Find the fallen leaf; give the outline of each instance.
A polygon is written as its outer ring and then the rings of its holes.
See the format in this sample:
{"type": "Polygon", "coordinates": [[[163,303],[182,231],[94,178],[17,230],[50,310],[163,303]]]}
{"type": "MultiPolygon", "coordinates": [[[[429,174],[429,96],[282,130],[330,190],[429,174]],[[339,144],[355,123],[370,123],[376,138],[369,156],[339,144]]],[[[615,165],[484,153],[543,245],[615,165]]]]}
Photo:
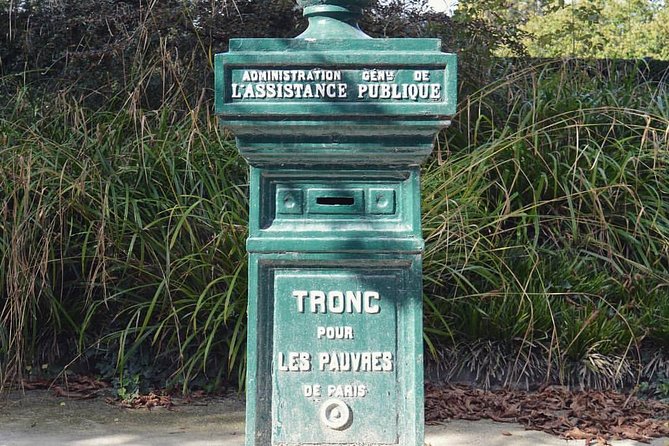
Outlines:
{"type": "Polygon", "coordinates": [[[464,386],[447,385],[443,386],[427,385],[426,389],[425,406],[426,422],[430,424],[439,423],[451,418],[468,420],[487,419],[505,422],[519,422],[528,429],[544,431],[568,439],[584,440],[587,445],[607,445],[611,439],[628,439],[645,442],[655,437],[669,436],[669,405],[658,401],[642,400],[630,395],[609,391],[572,391],[562,386],[547,386],[535,392],[528,392],[505,389],[485,391],[464,386]]]}

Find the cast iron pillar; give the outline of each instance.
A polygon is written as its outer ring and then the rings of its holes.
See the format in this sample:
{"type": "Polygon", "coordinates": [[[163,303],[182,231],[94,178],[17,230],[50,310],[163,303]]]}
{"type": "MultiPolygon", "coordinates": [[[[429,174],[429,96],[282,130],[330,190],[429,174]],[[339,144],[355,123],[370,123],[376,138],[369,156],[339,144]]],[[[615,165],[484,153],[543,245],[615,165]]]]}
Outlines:
{"type": "Polygon", "coordinates": [[[239,150],[250,165],[249,280],[248,308],[246,445],[250,446],[281,445],[382,445],[423,446],[422,252],[424,244],[421,233],[419,166],[432,149],[436,133],[449,124],[456,105],[456,56],[443,53],[438,39],[372,39],[361,31],[356,22],[368,0],[298,0],[310,22],[307,30],[295,39],[231,39],[228,53],[215,56],[216,111],[222,123],[234,132],[239,150]]]}

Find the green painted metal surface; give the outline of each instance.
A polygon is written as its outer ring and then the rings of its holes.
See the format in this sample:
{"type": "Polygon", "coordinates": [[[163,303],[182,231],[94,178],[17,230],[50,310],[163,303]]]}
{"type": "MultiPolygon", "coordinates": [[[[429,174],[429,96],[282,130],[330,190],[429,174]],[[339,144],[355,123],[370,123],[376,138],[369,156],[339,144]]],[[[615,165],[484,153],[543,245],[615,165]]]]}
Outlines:
{"type": "Polygon", "coordinates": [[[247,378],[247,445],[423,445],[422,252],[419,163],[431,152],[436,132],[448,125],[456,103],[456,56],[442,53],[438,39],[370,39],[355,24],[367,0],[300,0],[310,27],[295,39],[232,39],[229,53],[216,55],[215,67],[216,111],[222,123],[235,133],[238,148],[250,165],[249,268],[247,378]]]}

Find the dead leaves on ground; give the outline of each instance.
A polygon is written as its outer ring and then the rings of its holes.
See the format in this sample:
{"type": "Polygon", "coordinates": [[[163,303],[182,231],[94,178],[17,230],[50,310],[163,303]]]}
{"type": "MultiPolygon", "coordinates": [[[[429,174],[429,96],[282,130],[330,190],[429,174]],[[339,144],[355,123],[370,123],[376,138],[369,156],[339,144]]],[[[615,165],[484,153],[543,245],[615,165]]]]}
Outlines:
{"type": "Polygon", "coordinates": [[[77,376],[67,376],[59,380],[58,384],[52,380],[41,379],[21,382],[22,388],[26,390],[51,389],[56,396],[74,399],[89,399],[97,397],[101,391],[110,387],[107,382],[87,376],[75,375],[77,376]]]}
{"type": "MultiPolygon", "coordinates": [[[[449,418],[469,420],[489,419],[501,422],[517,422],[532,430],[539,430],[573,440],[585,440],[587,445],[606,445],[611,439],[628,439],[645,442],[654,437],[669,436],[669,405],[654,400],[642,400],[632,396],[610,391],[571,391],[564,387],[552,386],[533,392],[506,389],[493,391],[487,391],[464,386],[443,386],[427,385],[425,396],[425,417],[427,423],[435,423],[449,418]]],[[[88,399],[96,397],[110,385],[105,382],[88,376],[68,376],[57,383],[49,380],[25,381],[21,383],[25,390],[51,389],[56,396],[75,399],[88,399]]],[[[104,401],[110,404],[133,409],[162,407],[171,410],[175,407],[171,395],[150,393],[124,400],[108,398],[104,401]]],[[[184,400],[185,404],[193,403],[192,399],[203,396],[195,392],[184,400]]]]}
{"type": "Polygon", "coordinates": [[[167,395],[159,395],[152,392],[146,395],[138,395],[128,399],[123,400],[108,398],[105,401],[109,404],[116,405],[120,407],[132,409],[145,409],[150,410],[156,407],[162,407],[166,409],[171,410],[175,407],[171,396],[167,395]]]}
{"type": "MultiPolygon", "coordinates": [[[[95,398],[105,391],[110,388],[109,383],[92,377],[80,375],[68,375],[55,380],[40,379],[26,380],[21,381],[20,386],[26,390],[51,390],[55,396],[64,398],[82,400],[95,398]]],[[[108,397],[104,400],[108,404],[124,408],[135,409],[146,409],[150,410],[156,407],[161,407],[169,410],[173,410],[175,405],[171,395],[160,394],[151,392],[145,395],[138,395],[125,399],[108,397]]],[[[193,394],[183,399],[183,404],[191,404],[197,398],[202,396],[203,392],[194,392],[193,394]]]]}
{"type": "Polygon", "coordinates": [[[528,429],[544,431],[567,439],[584,440],[587,445],[606,445],[610,439],[630,439],[647,443],[653,437],[669,436],[669,405],[656,401],[642,400],[631,396],[610,391],[571,391],[564,387],[553,386],[534,392],[511,390],[486,391],[463,386],[440,386],[428,385],[426,389],[425,406],[426,423],[433,423],[451,418],[469,420],[489,419],[502,422],[519,422],[528,429]]]}

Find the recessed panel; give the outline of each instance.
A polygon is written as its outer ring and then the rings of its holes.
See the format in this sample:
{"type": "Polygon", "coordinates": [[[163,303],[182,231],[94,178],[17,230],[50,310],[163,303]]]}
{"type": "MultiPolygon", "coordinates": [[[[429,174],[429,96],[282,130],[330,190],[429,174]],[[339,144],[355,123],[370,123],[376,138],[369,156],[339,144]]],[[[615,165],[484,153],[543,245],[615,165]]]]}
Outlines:
{"type": "Polygon", "coordinates": [[[402,270],[324,268],[320,269],[279,269],[274,272],[274,327],[272,369],[272,445],[312,444],[398,444],[398,363],[397,352],[398,302],[404,287],[402,270]]]}

